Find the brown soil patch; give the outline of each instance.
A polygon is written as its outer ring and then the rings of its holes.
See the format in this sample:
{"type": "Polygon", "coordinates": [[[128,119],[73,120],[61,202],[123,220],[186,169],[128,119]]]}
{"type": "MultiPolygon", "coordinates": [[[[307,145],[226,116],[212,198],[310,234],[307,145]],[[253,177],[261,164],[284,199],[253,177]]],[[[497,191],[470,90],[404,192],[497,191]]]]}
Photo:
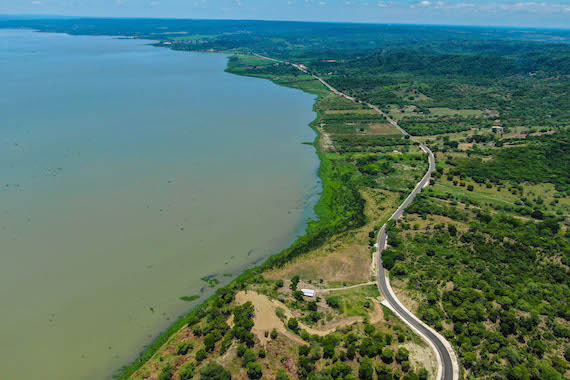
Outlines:
{"type": "Polygon", "coordinates": [[[473,147],[473,143],[461,143],[458,145],[458,149],[465,151],[472,148],[473,147]]]}
{"type": "Polygon", "coordinates": [[[271,338],[265,337],[265,333],[270,331],[275,328],[280,333],[286,336],[290,339],[300,344],[309,344],[286,329],[284,324],[275,313],[276,309],[281,308],[285,310],[285,315],[289,318],[294,317],[286,305],[276,300],[271,300],[266,296],[251,291],[245,292],[243,291],[236,294],[235,301],[241,305],[247,302],[252,302],[255,311],[253,332],[264,347],[271,338]]]}
{"type": "MultiPolygon", "coordinates": [[[[255,309],[254,324],[252,331],[258,338],[262,346],[266,345],[271,341],[271,337],[265,337],[265,333],[275,329],[280,333],[297,343],[307,345],[308,343],[288,330],[286,328],[283,321],[278,318],[275,312],[277,308],[282,308],[287,319],[294,317],[294,315],[286,305],[277,300],[270,300],[267,296],[251,291],[245,292],[243,291],[236,294],[236,302],[241,305],[249,301],[253,304],[255,309]]],[[[323,336],[335,331],[339,328],[358,322],[362,321],[363,317],[349,317],[317,328],[313,328],[305,325],[301,322],[299,322],[300,329],[305,329],[308,333],[323,336]]],[[[379,303],[373,299],[374,306],[374,310],[370,318],[370,323],[378,323],[384,319],[383,311],[379,303]]]]}

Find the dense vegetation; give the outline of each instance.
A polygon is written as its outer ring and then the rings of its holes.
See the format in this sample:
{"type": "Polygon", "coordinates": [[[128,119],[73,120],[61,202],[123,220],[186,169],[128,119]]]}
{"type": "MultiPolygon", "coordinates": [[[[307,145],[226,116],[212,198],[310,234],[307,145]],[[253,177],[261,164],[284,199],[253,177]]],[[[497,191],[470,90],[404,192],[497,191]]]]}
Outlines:
{"type": "Polygon", "coordinates": [[[529,137],[525,145],[501,149],[489,148],[473,155],[490,155],[490,161],[457,153],[446,160],[447,167],[435,182],[436,188],[423,194],[408,208],[406,218],[390,230],[391,249],[385,252],[384,263],[397,278],[405,279],[411,292],[423,294],[419,309],[421,318],[437,328],[455,344],[463,366],[469,375],[478,378],[492,375],[496,378],[521,379],[562,379],[567,370],[570,345],[570,307],[570,277],[567,272],[570,261],[570,234],[564,225],[567,213],[554,213],[557,204],[554,198],[550,205],[521,183],[556,183],[555,195],[562,195],[568,188],[568,131],[564,130],[557,133],[529,137]],[[520,197],[519,205],[507,206],[490,198],[483,202],[477,199],[475,187],[511,189],[513,195],[520,197]],[[450,186],[456,175],[461,177],[465,190],[460,197],[453,189],[457,184],[450,186]],[[444,182],[441,192],[438,182],[444,182]]]}
{"type": "Polygon", "coordinates": [[[570,172],[569,168],[570,158],[570,132],[566,130],[552,135],[531,136],[526,139],[526,144],[522,146],[517,146],[493,152],[489,152],[493,159],[484,161],[480,157],[464,158],[458,158],[452,161],[453,168],[449,172],[456,175],[463,175],[473,178],[474,182],[483,183],[489,181],[499,184],[504,180],[509,180],[516,183],[525,182],[537,183],[543,182],[556,184],[559,191],[568,190],[570,185],[570,172]]]}

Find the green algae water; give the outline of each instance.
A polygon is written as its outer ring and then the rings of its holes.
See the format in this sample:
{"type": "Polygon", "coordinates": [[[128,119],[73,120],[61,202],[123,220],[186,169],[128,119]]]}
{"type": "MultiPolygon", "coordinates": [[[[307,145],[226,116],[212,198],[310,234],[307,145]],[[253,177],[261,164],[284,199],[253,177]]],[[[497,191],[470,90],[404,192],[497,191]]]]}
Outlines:
{"type": "Polygon", "coordinates": [[[0,378],[5,379],[109,379],[117,368],[135,358],[139,351],[179,316],[212,293],[213,288],[200,278],[209,276],[224,283],[241,270],[290,244],[304,228],[320,190],[316,173],[319,161],[312,146],[300,144],[316,137],[307,124],[316,117],[312,110],[314,96],[256,79],[225,74],[226,55],[179,52],[149,46],[149,41],[37,33],[23,30],[0,30],[0,301],[0,378]],[[202,296],[192,303],[179,300],[179,296],[202,296]]]}

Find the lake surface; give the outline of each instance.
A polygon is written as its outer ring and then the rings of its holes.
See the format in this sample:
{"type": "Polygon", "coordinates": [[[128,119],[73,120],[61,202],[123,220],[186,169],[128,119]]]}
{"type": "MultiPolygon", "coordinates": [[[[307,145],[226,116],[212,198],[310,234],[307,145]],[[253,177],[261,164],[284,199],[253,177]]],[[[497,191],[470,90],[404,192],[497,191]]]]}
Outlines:
{"type": "Polygon", "coordinates": [[[0,377],[7,379],[104,379],[137,356],[139,351],[180,315],[195,305],[178,299],[182,296],[202,295],[203,301],[212,290],[200,277],[216,275],[223,283],[248,265],[288,246],[304,228],[321,187],[315,174],[319,163],[313,147],[301,144],[316,137],[307,124],[313,119],[314,96],[262,80],[225,74],[226,55],[179,52],[148,46],[148,41],[0,30],[0,301],[0,377]]]}

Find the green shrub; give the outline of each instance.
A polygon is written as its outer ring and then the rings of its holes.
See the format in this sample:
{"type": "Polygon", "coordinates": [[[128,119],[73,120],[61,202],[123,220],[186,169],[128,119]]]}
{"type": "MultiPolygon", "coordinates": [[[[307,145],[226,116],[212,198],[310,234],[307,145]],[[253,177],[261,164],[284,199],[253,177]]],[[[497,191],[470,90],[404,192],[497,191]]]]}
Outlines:
{"type": "Polygon", "coordinates": [[[284,368],[282,368],[282,367],[278,369],[276,373],[276,380],[289,380],[289,377],[287,373],[284,368]]]}
{"type": "Polygon", "coordinates": [[[278,336],[278,333],[276,329],[275,328],[271,331],[270,335],[271,339],[275,340],[278,336]]]}
{"type": "Polygon", "coordinates": [[[185,355],[187,354],[189,350],[193,348],[193,345],[189,342],[179,342],[177,346],[177,354],[180,355],[185,355]]]}
{"type": "Polygon", "coordinates": [[[361,360],[358,375],[359,375],[359,379],[364,380],[373,380],[374,375],[374,371],[372,363],[372,360],[366,357],[361,360]]]}
{"type": "Polygon", "coordinates": [[[299,326],[298,322],[296,318],[293,317],[289,319],[287,324],[288,328],[296,332],[298,331],[299,326]]]}
{"type": "Polygon", "coordinates": [[[178,374],[181,380],[188,380],[194,377],[194,373],[195,365],[194,363],[189,362],[184,364],[183,364],[178,371],[178,374]]]}
{"type": "Polygon", "coordinates": [[[256,361],[258,357],[254,351],[250,349],[247,349],[243,356],[243,367],[247,367],[248,364],[256,361]]]}
{"type": "Polygon", "coordinates": [[[198,350],[195,357],[197,362],[202,362],[207,356],[207,354],[205,350],[204,349],[200,349],[199,352],[198,350]]]}
{"type": "Polygon", "coordinates": [[[230,371],[220,365],[211,362],[202,367],[200,371],[200,380],[231,380],[232,377],[230,371]]]}
{"type": "Polygon", "coordinates": [[[382,352],[381,357],[382,361],[387,364],[389,364],[393,362],[394,353],[393,352],[390,348],[385,348],[382,352]]]}
{"type": "Polygon", "coordinates": [[[247,374],[249,379],[261,379],[262,375],[263,375],[262,370],[262,368],[260,364],[256,362],[252,362],[247,364],[247,374]]]}

